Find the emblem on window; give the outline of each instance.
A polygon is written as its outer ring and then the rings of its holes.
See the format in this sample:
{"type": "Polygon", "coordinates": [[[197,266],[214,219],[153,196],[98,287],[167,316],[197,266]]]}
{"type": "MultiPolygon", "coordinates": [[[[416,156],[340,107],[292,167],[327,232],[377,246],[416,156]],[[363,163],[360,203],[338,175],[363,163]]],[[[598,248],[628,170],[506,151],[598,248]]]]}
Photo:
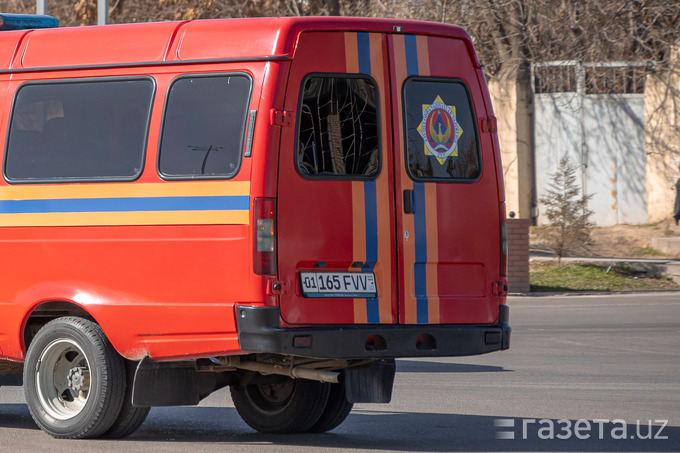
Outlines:
{"type": "Polygon", "coordinates": [[[456,108],[445,104],[439,95],[438,95],[432,104],[422,104],[423,111],[422,120],[417,129],[424,142],[424,151],[425,155],[433,155],[440,164],[444,165],[445,160],[450,156],[458,156],[458,142],[463,132],[462,128],[456,119],[456,108]]]}

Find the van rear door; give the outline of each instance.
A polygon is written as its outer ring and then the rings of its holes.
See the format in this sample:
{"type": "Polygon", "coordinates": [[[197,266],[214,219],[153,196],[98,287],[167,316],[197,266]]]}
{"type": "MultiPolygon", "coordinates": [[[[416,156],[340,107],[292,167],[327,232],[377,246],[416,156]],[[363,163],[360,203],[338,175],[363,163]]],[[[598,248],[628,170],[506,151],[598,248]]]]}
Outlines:
{"type": "Polygon", "coordinates": [[[490,134],[479,135],[478,124],[486,114],[480,75],[464,40],[440,37],[394,34],[388,36],[393,107],[397,197],[397,220],[399,244],[399,276],[400,288],[399,322],[407,324],[494,323],[498,316],[498,303],[494,302],[492,288],[500,273],[500,239],[498,186],[490,134]]]}
{"type": "Polygon", "coordinates": [[[498,300],[492,296],[492,285],[499,279],[500,261],[499,202],[493,151],[489,134],[480,138],[477,124],[486,114],[479,72],[463,39],[441,37],[359,32],[302,32],[292,63],[285,100],[285,111],[296,116],[295,127],[282,127],[278,188],[278,268],[283,290],[280,299],[282,319],[289,324],[387,324],[494,323],[498,316],[498,300]]]}
{"type": "Polygon", "coordinates": [[[386,37],[379,33],[331,32],[301,32],[291,68],[285,100],[285,112],[296,114],[295,127],[282,127],[278,191],[278,241],[279,275],[284,284],[280,301],[282,318],[289,324],[356,324],[397,322],[396,249],[395,205],[393,183],[392,137],[390,133],[390,112],[386,37]]]}

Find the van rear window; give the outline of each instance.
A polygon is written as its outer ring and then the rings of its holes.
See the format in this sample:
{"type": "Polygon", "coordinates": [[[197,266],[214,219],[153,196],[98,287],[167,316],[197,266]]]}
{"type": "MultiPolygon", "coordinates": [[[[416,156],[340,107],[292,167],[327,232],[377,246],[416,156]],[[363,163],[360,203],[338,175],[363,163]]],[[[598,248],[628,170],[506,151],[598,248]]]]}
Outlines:
{"type": "Polygon", "coordinates": [[[324,178],[347,177],[354,179],[371,178],[378,174],[380,167],[380,160],[377,105],[378,101],[378,92],[374,81],[365,77],[324,76],[310,76],[304,82],[300,105],[297,156],[297,166],[299,173],[306,177],[317,177],[324,178]]]}
{"type": "Polygon", "coordinates": [[[82,180],[133,180],[141,174],[154,87],[154,82],[147,78],[139,80],[94,80],[41,83],[31,83],[21,86],[16,95],[11,119],[4,172],[7,179],[12,182],[31,182],[69,179],[82,180]]]}
{"type": "Polygon", "coordinates": [[[159,171],[165,178],[187,179],[210,178],[228,178],[234,176],[239,169],[251,88],[251,79],[244,74],[228,74],[216,76],[202,76],[182,77],[173,82],[167,98],[159,156],[159,171]]]}
{"type": "Polygon", "coordinates": [[[413,78],[406,81],[403,91],[404,95],[408,168],[411,178],[417,181],[430,180],[475,180],[480,174],[480,163],[474,111],[466,87],[462,82],[454,80],[413,78]]]}

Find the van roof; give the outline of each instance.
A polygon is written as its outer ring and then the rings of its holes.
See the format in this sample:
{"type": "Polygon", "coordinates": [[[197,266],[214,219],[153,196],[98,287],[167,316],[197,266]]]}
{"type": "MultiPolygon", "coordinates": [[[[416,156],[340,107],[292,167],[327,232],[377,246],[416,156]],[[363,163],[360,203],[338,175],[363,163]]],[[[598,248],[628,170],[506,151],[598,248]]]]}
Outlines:
{"type": "Polygon", "coordinates": [[[51,68],[68,68],[88,66],[115,66],[212,60],[232,60],[283,59],[292,58],[299,33],[303,31],[357,31],[435,35],[455,37],[465,39],[471,51],[472,45],[466,32],[454,25],[408,20],[338,17],[282,17],[272,18],[219,19],[176,22],[145,23],[0,32],[0,72],[28,71],[51,68]]]}

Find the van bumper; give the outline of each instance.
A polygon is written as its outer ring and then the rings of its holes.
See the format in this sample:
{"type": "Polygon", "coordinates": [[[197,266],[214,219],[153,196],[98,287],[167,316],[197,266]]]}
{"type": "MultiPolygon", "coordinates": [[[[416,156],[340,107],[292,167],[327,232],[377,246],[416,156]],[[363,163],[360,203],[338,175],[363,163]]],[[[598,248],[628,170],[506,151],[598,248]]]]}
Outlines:
{"type": "Polygon", "coordinates": [[[499,323],[495,325],[392,325],[375,324],[361,325],[330,325],[289,328],[280,326],[280,311],[278,307],[257,307],[240,305],[235,308],[240,349],[246,352],[273,353],[314,358],[343,359],[460,356],[481,354],[509,348],[511,329],[509,325],[509,306],[500,305],[499,323]]]}

